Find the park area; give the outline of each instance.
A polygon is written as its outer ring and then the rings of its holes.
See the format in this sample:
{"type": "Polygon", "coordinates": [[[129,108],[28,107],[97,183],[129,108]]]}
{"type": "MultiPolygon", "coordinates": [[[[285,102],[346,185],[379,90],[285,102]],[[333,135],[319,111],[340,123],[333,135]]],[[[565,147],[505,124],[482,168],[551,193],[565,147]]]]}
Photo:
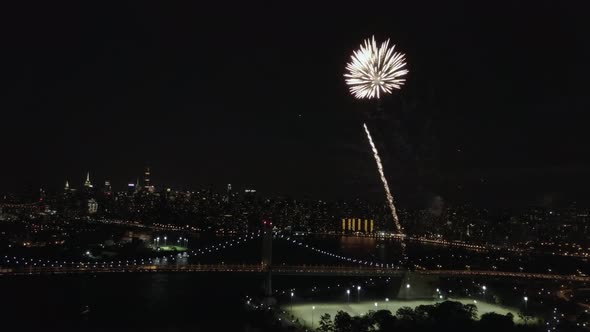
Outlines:
{"type": "Polygon", "coordinates": [[[169,245],[165,246],[161,246],[156,249],[157,251],[166,252],[182,252],[187,250],[187,248],[182,246],[172,245],[169,245]]]}
{"type": "MultiPolygon", "coordinates": [[[[365,314],[370,311],[389,310],[394,316],[398,309],[405,307],[409,307],[414,308],[421,305],[433,305],[441,302],[434,300],[391,300],[382,302],[368,301],[364,301],[357,303],[314,302],[302,304],[285,305],[283,308],[303,325],[309,327],[319,327],[320,317],[327,312],[333,319],[338,311],[343,311],[352,316],[360,316],[365,314]]],[[[473,304],[477,306],[478,312],[478,317],[486,313],[492,312],[503,315],[510,313],[513,315],[515,324],[522,324],[526,323],[518,316],[518,309],[485,302],[477,301],[473,299],[461,298],[455,299],[447,299],[447,300],[460,302],[463,304],[473,304]]]]}

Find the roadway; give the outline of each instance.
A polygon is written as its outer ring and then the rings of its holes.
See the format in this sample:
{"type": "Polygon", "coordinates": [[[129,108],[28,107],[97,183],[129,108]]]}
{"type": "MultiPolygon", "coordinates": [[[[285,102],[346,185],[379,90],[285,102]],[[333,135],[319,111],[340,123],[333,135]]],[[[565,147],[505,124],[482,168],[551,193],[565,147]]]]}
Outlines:
{"type": "MultiPolygon", "coordinates": [[[[309,266],[301,265],[279,265],[272,267],[272,275],[303,275],[326,276],[347,276],[368,277],[391,276],[397,277],[402,276],[409,272],[413,274],[424,275],[430,275],[442,277],[486,277],[530,279],[579,282],[590,282],[590,277],[586,276],[539,273],[517,272],[482,270],[415,270],[411,271],[402,269],[373,267],[330,266],[326,265],[309,266]]],[[[52,274],[86,274],[109,273],[156,273],[191,272],[213,273],[217,272],[232,273],[256,273],[260,274],[267,273],[268,269],[259,264],[214,264],[158,265],[120,265],[114,264],[105,266],[91,266],[87,265],[55,267],[30,266],[25,268],[0,268],[0,275],[29,275],[52,274]]]]}

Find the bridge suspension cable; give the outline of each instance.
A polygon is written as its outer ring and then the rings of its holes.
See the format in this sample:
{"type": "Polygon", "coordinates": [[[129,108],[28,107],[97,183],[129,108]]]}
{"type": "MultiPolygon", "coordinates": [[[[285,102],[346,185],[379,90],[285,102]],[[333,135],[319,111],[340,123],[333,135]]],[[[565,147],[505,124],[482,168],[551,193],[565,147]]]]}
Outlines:
{"type": "Polygon", "coordinates": [[[252,240],[260,238],[262,231],[251,232],[251,233],[204,247],[195,249],[188,250],[182,253],[164,255],[155,257],[128,259],[124,260],[98,260],[94,261],[88,260],[82,261],[47,259],[21,257],[5,255],[0,257],[0,264],[5,264],[11,266],[15,266],[26,267],[30,266],[37,267],[66,267],[70,266],[81,267],[95,267],[99,266],[106,267],[119,267],[128,266],[161,264],[169,260],[176,261],[180,258],[188,258],[192,256],[201,256],[227,249],[236,245],[245,243],[252,240]]]}
{"type": "Polygon", "coordinates": [[[384,268],[399,269],[399,266],[394,264],[378,262],[369,260],[365,260],[357,258],[342,255],[332,252],[323,250],[308,244],[302,242],[282,234],[276,234],[275,238],[283,240],[296,245],[316,252],[327,256],[339,259],[339,260],[357,264],[362,265],[380,267],[384,268]]]}

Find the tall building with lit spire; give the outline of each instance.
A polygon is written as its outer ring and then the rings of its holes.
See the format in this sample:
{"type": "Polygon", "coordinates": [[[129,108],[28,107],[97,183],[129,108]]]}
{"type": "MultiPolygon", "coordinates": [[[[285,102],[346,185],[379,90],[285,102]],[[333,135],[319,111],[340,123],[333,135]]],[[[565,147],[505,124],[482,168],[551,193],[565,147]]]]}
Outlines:
{"type": "Polygon", "coordinates": [[[87,173],[87,175],[84,185],[84,187],[88,188],[92,188],[93,186],[90,180],[90,176],[88,171],[87,173]]]}
{"type": "Polygon", "coordinates": [[[232,192],[232,188],[231,184],[229,184],[227,185],[227,189],[226,198],[225,196],[224,200],[229,203],[231,199],[232,192]]]}
{"type": "Polygon", "coordinates": [[[65,192],[69,192],[70,190],[69,182],[66,180],[64,190],[65,192]]]}

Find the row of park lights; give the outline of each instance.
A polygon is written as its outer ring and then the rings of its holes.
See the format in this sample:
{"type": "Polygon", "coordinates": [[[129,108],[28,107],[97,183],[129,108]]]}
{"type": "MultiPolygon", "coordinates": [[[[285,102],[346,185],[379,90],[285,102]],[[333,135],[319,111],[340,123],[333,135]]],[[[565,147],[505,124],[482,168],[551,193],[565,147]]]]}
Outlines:
{"type": "MultiPolygon", "coordinates": [[[[360,303],[360,292],[362,288],[359,284],[357,287],[356,285],[357,295],[357,302],[360,303]]],[[[528,309],[528,302],[529,298],[525,295],[523,299],[525,307],[525,314],[528,309]]],[[[291,291],[290,296],[291,301],[290,306],[291,306],[291,312],[293,308],[293,299],[295,294],[294,291],[291,291]]],[[[347,301],[350,304],[350,295],[351,291],[350,289],[346,289],[347,301]]],[[[435,288],[440,300],[443,296],[439,288],[435,288]]],[[[312,329],[314,322],[314,318],[313,314],[315,310],[315,304],[312,307],[312,329]]],[[[483,285],[482,290],[484,294],[487,289],[487,285],[483,285]]],[[[408,291],[411,287],[410,283],[407,283],[405,287],[408,291]]],[[[389,298],[385,298],[386,306],[388,309],[389,298]]],[[[374,306],[377,307],[379,306],[379,302],[374,302],[374,306]]],[[[477,304],[477,300],[474,299],[474,303],[477,304]]]]}
{"type": "MultiPolygon", "coordinates": [[[[339,283],[332,286],[327,286],[324,290],[329,290],[341,288],[344,286],[339,283]]],[[[363,282],[368,286],[375,285],[375,280],[374,282],[373,278],[369,278],[363,282]]],[[[294,287],[287,290],[282,290],[282,294],[288,294],[295,291],[294,287]]],[[[320,291],[321,289],[314,285],[311,289],[312,292],[320,291]]],[[[387,283],[389,283],[391,279],[391,277],[387,277],[383,280],[387,283]]],[[[348,294],[350,294],[350,289],[347,289],[348,294]]],[[[380,280],[384,278],[380,277],[377,279],[380,280]]],[[[358,287],[353,285],[352,284],[352,288],[358,287]]],[[[277,293],[281,293],[281,291],[277,291],[277,293]]]]}
{"type": "MultiPolygon", "coordinates": [[[[187,247],[188,245],[188,238],[179,237],[177,240],[177,243],[183,245],[181,246],[187,247]]],[[[154,239],[153,244],[157,247],[161,246],[160,245],[160,236],[159,236],[154,239]]],[[[163,236],[164,244],[164,246],[167,246],[167,235],[163,236]]]]}
{"type": "MultiPolygon", "coordinates": [[[[359,284],[357,287],[356,285],[357,295],[357,302],[360,302],[360,293],[362,289],[362,288],[359,284]]],[[[294,291],[291,291],[290,294],[291,304],[291,308],[292,310],[293,300],[293,299],[295,295],[294,291]]],[[[351,291],[350,289],[346,289],[347,298],[347,302],[350,303],[350,295],[351,291]]],[[[406,284],[406,288],[409,289],[410,287],[410,283],[406,284]]],[[[385,302],[389,302],[389,298],[385,298],[385,302]]],[[[377,306],[377,302],[375,302],[376,305],[374,306],[377,306]]]]}

